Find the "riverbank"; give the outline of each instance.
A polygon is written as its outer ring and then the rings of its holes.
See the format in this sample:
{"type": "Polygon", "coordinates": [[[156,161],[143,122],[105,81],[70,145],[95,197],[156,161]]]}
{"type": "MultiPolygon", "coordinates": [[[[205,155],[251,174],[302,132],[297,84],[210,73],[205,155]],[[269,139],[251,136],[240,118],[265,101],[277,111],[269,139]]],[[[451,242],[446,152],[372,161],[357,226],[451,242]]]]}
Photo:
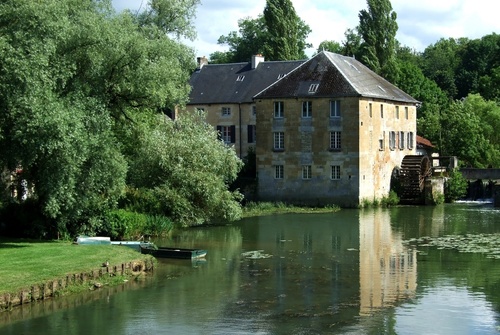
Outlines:
{"type": "Polygon", "coordinates": [[[71,292],[98,288],[108,285],[116,285],[145,272],[152,271],[155,265],[155,259],[148,255],[143,255],[128,247],[103,245],[75,245],[70,242],[52,241],[37,241],[0,239],[0,294],[0,309],[8,309],[14,306],[71,292]]]}
{"type": "Polygon", "coordinates": [[[319,207],[298,206],[284,203],[280,202],[250,202],[243,207],[243,212],[242,216],[243,218],[267,215],[288,213],[291,214],[299,214],[322,213],[332,213],[340,211],[340,207],[335,205],[319,207]]]}

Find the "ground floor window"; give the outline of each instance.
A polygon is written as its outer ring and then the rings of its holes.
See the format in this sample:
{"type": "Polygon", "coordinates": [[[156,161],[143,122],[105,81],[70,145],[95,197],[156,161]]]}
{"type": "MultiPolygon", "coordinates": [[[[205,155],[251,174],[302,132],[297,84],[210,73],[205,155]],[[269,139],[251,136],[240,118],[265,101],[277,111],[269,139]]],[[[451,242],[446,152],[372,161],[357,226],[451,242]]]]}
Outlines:
{"type": "Polygon", "coordinates": [[[217,126],[217,130],[220,138],[221,139],[227,144],[235,143],[236,133],[234,124],[233,126],[217,126]]]}
{"type": "Polygon", "coordinates": [[[275,179],[283,179],[284,177],[284,166],[282,165],[275,165],[275,179]]]}
{"type": "Polygon", "coordinates": [[[302,178],[305,179],[311,179],[312,175],[312,169],[311,165],[303,165],[302,168],[302,178]]]}
{"type": "Polygon", "coordinates": [[[332,180],[336,180],[340,179],[340,166],[338,165],[332,165],[331,168],[331,178],[332,180]]]}

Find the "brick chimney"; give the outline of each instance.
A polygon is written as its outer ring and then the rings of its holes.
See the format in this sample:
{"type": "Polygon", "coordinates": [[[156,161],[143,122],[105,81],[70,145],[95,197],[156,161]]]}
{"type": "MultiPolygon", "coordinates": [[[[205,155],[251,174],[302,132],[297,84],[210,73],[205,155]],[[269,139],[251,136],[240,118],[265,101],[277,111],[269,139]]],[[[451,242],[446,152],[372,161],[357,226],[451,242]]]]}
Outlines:
{"type": "Polygon", "coordinates": [[[264,62],[264,56],[260,55],[262,54],[252,55],[252,69],[255,69],[258,65],[260,62],[264,62]]]}
{"type": "Polygon", "coordinates": [[[208,64],[208,59],[204,56],[202,57],[197,57],[198,69],[201,69],[203,66],[208,64]]]}

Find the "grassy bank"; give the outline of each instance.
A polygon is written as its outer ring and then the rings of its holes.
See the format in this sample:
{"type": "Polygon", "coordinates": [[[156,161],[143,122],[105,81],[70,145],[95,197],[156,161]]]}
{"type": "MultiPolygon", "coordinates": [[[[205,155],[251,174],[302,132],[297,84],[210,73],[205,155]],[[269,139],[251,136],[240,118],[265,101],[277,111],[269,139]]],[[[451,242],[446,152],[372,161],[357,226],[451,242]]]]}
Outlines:
{"type": "Polygon", "coordinates": [[[101,269],[104,262],[109,261],[110,266],[146,259],[151,256],[141,254],[128,247],[99,245],[75,245],[69,242],[50,241],[50,242],[0,239],[0,294],[9,293],[15,293],[35,285],[60,278],[70,274],[88,272],[101,269]]]}
{"type": "Polygon", "coordinates": [[[292,213],[331,213],[339,211],[340,207],[333,205],[330,206],[316,207],[298,206],[287,204],[280,202],[250,202],[244,206],[243,211],[243,217],[251,217],[258,216],[275,214],[292,213]]]}

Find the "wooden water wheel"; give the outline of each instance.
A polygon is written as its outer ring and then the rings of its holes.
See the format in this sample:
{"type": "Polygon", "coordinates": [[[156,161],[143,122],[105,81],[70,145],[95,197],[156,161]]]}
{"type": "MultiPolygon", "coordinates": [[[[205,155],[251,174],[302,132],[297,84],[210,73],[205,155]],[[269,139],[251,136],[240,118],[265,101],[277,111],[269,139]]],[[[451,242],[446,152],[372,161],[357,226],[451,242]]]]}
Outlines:
{"type": "Polygon", "coordinates": [[[428,156],[418,155],[408,155],[403,158],[400,171],[399,178],[401,189],[400,200],[404,203],[423,203],[423,193],[425,185],[425,180],[432,172],[428,156]]]}

